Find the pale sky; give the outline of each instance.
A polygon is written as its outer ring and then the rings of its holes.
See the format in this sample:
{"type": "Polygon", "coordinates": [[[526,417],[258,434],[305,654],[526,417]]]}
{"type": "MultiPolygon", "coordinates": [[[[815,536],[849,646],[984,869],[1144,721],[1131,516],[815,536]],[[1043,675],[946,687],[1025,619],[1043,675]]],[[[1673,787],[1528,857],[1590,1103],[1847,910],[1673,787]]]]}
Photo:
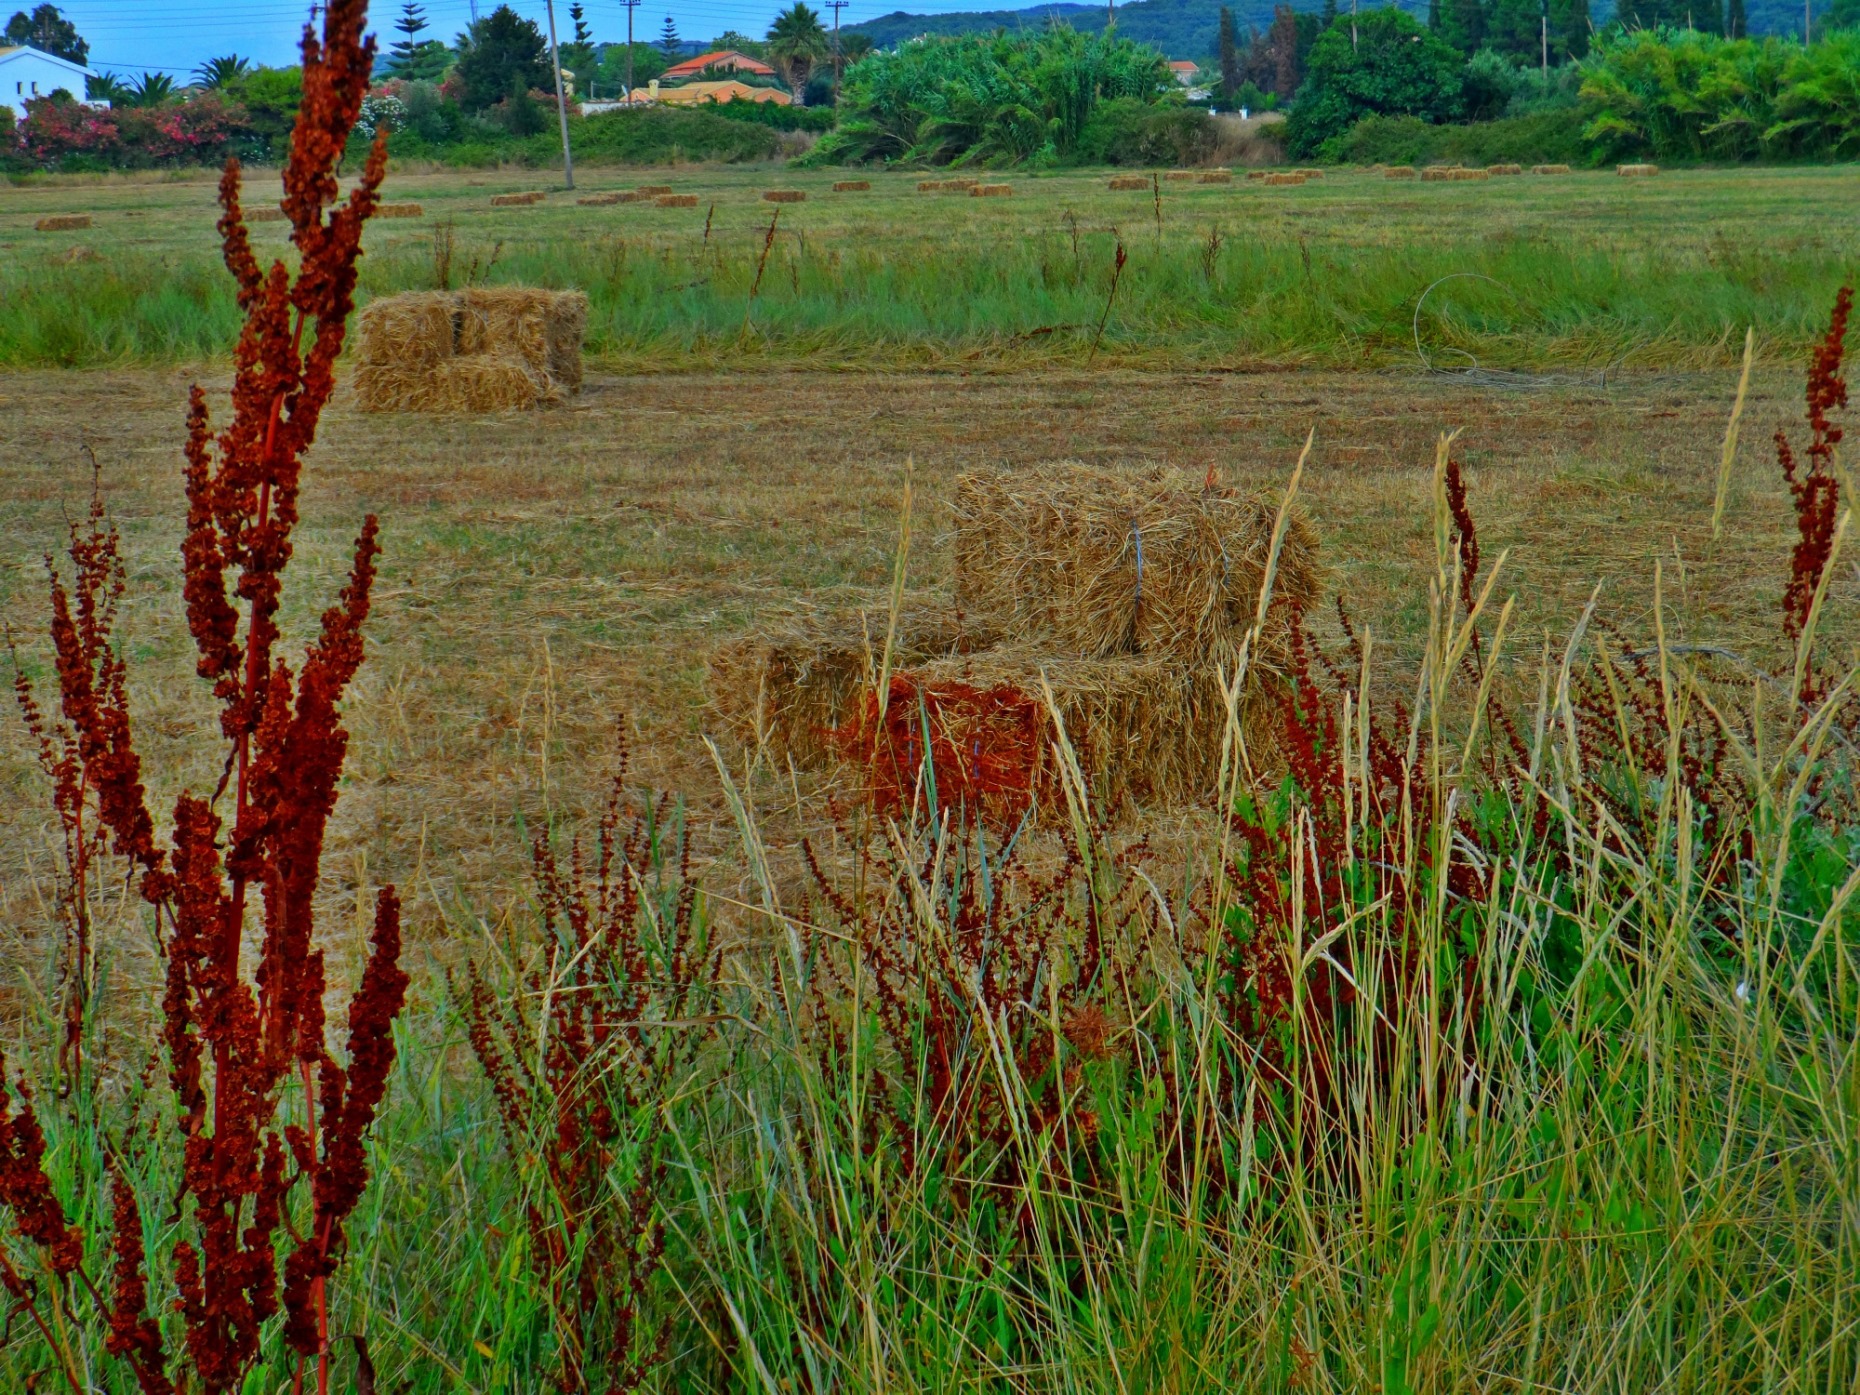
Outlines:
{"type": "MultiPolygon", "coordinates": [[[[89,43],[92,69],[132,73],[157,69],[184,76],[209,57],[235,53],[269,65],[295,63],[298,39],[309,4],[281,0],[55,0],[89,43]]],[[[658,35],[667,13],[674,18],[681,38],[706,40],[730,28],[759,36],[786,0],[644,0],[634,12],[635,39],[649,41],[658,35]]],[[[1033,0],[924,0],[916,4],[895,0],[854,0],[840,13],[843,26],[903,9],[917,14],[987,8],[1020,8],[1033,0]]],[[[449,40],[471,20],[472,0],[422,0],[430,27],[421,37],[449,40]]],[[[614,0],[584,0],[588,23],[599,42],[624,40],[627,11],[614,0]]],[[[372,0],[370,22],[385,51],[399,36],[392,27],[402,0],[372,0]]],[[[517,12],[535,20],[546,34],[545,0],[507,0],[517,12]]],[[[0,14],[31,7],[38,0],[0,0],[0,14]]],[[[567,39],[567,0],[556,0],[557,22],[567,39]]],[[[488,13],[499,0],[476,0],[481,13],[488,13]]],[[[811,0],[829,23],[831,11],[811,0]]]]}

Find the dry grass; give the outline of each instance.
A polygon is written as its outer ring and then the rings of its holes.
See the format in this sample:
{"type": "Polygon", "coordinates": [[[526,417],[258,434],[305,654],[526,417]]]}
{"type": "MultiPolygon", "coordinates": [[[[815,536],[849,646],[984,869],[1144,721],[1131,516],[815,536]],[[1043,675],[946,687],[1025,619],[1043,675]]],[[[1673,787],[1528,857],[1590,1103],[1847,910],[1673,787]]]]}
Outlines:
{"type": "Polygon", "coordinates": [[[654,198],[655,206],[663,208],[693,208],[698,206],[699,200],[696,194],[661,194],[654,198]]]}
{"type": "Polygon", "coordinates": [[[837,193],[852,192],[863,192],[871,190],[871,183],[867,180],[841,180],[834,183],[831,191],[837,193]]]}
{"type": "Polygon", "coordinates": [[[617,191],[611,191],[603,193],[579,197],[575,200],[578,206],[609,206],[618,204],[624,201],[630,201],[637,196],[625,194],[617,191]]]}
{"type": "MultiPolygon", "coordinates": [[[[915,458],[916,527],[908,583],[919,594],[952,589],[950,506],[959,474],[1050,460],[1056,438],[1094,465],[1174,464],[1247,494],[1281,489],[1308,428],[1318,432],[1302,493],[1334,583],[1383,651],[1413,657],[1427,618],[1415,599],[1432,567],[1431,465],[1437,432],[1458,427],[1488,559],[1508,548],[1518,635],[1565,627],[1605,577],[1604,605],[1630,636],[1652,630],[1640,600],[1657,559],[1666,564],[1672,641],[1708,640],[1764,664],[1794,523],[1766,444],[1773,426],[1800,420],[1800,371],[1759,376],[1753,385],[1723,539],[1709,539],[1716,461],[1736,374],[1623,377],[1608,389],[1502,394],[1399,374],[1152,375],[1062,370],[1033,375],[793,374],[592,378],[572,407],[540,417],[379,417],[360,414],[346,384],[328,413],[306,473],[294,595],[334,594],[362,512],[382,514],[385,555],[367,668],[348,710],[355,746],[327,862],[333,912],[388,879],[407,887],[412,931],[430,936],[445,912],[493,908],[524,870],[518,815],[584,813],[595,800],[616,720],[635,729],[639,778],[688,792],[701,819],[726,818],[701,734],[715,728],[707,661],[717,649],[805,609],[886,608],[905,460],[915,458]]],[[[149,733],[158,807],[218,779],[197,736],[215,720],[192,674],[192,651],[154,638],[182,633],[176,582],[185,371],[106,371],[0,375],[0,620],[22,637],[28,668],[43,676],[41,554],[57,548],[88,490],[87,442],[124,533],[133,590],[122,630],[136,657],[133,702],[149,733]]],[[[17,720],[0,718],[0,925],[39,924],[36,877],[49,855],[42,799],[17,720]]],[[[784,839],[785,775],[769,782],[771,842],[784,839]]],[[[1847,574],[1828,603],[1851,626],[1860,598],[1847,574]]],[[[717,892],[744,891],[730,865],[715,869],[717,892]]],[[[286,627],[301,637],[316,617],[287,611],[286,627]]]]}
{"type": "Polygon", "coordinates": [[[972,197],[1005,197],[1012,196],[1015,188],[1009,183],[975,184],[968,191],[972,197]]]}
{"type": "Polygon", "coordinates": [[[634,192],[644,197],[657,197],[674,193],[674,186],[661,184],[642,184],[637,186],[634,192]]]}
{"type": "Polygon", "coordinates": [[[506,207],[520,207],[544,203],[547,194],[542,191],[528,191],[526,192],[493,195],[489,203],[493,208],[506,207]]]}
{"type": "Polygon", "coordinates": [[[1390,166],[1382,171],[1384,177],[1388,179],[1403,180],[1416,178],[1418,173],[1414,166],[1390,166]]]}

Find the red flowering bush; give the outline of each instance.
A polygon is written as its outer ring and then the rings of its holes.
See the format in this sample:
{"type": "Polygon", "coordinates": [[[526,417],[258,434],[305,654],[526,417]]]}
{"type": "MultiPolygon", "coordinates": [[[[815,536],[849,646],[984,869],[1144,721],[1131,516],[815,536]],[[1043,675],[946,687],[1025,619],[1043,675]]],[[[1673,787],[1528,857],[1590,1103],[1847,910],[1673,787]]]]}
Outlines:
{"type": "Polygon", "coordinates": [[[88,156],[113,163],[122,149],[116,113],[111,110],[45,97],[27,101],[15,136],[19,152],[33,163],[50,168],[71,155],[88,156]]]}
{"type": "Polygon", "coordinates": [[[222,100],[217,94],[207,91],[178,104],[151,108],[130,108],[119,114],[118,126],[124,164],[161,166],[220,162],[230,153],[233,141],[247,129],[244,110],[222,100]]]}

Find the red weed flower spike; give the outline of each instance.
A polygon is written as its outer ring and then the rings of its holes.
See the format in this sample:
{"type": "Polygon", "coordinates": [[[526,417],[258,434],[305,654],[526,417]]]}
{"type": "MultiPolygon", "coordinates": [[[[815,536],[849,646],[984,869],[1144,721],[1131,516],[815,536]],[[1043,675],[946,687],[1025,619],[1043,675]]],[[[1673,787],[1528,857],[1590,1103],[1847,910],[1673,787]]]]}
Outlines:
{"type": "Polygon", "coordinates": [[[173,1395],[174,1387],[165,1372],[166,1358],[159,1323],[147,1313],[147,1289],[141,1215],[132,1189],[114,1163],[109,1169],[111,1183],[113,1282],[108,1320],[110,1331],[105,1350],[129,1362],[143,1395],[173,1395]]]}
{"type": "Polygon", "coordinates": [[[48,1267],[57,1275],[66,1275],[78,1268],[82,1257],[82,1233],[69,1223],[42,1165],[47,1146],[32,1103],[29,1087],[23,1077],[17,1082],[18,1108],[4,1085],[5,1061],[0,1055],[0,1205],[11,1211],[19,1234],[44,1249],[48,1267]]]}
{"type": "MultiPolygon", "coordinates": [[[[1806,399],[1811,435],[1806,466],[1801,468],[1785,435],[1779,428],[1774,437],[1780,467],[1789,487],[1797,517],[1798,541],[1792,553],[1790,574],[1782,600],[1785,636],[1797,642],[1805,630],[1814,599],[1831,556],[1839,509],[1839,482],[1834,470],[1834,454],[1843,437],[1843,429],[1829,418],[1847,403],[1847,385],[1841,373],[1845,334],[1853,303],[1853,288],[1845,286],[1838,292],[1828,331],[1813,354],[1807,379],[1806,399]]],[[[1812,673],[1803,700],[1813,700],[1820,689],[1812,673]]]]}

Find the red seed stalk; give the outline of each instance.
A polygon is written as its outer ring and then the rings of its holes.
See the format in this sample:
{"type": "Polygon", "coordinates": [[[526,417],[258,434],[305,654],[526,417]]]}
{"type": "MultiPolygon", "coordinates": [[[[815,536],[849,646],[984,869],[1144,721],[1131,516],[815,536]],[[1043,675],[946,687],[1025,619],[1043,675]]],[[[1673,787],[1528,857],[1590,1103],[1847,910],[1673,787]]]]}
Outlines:
{"type": "MultiPolygon", "coordinates": [[[[1784,432],[1779,427],[1774,438],[1779,463],[1793,499],[1799,536],[1791,557],[1791,570],[1782,601],[1785,636],[1798,643],[1806,630],[1813,603],[1831,556],[1839,509],[1839,482],[1835,470],[1835,451],[1843,437],[1843,428],[1830,421],[1830,414],[1847,404],[1847,384],[1841,374],[1845,334],[1853,303],[1853,288],[1844,285],[1837,294],[1829,329],[1812,356],[1806,384],[1806,402],[1811,434],[1805,467],[1800,465],[1784,432]]],[[[1802,698],[1812,702],[1822,689],[1811,671],[1802,698]]]]}
{"type": "MultiPolygon", "coordinates": [[[[124,574],[100,505],[72,536],[73,586],[51,577],[51,627],[61,701],[55,723],[19,681],[21,706],[50,778],[79,890],[107,830],[111,850],[141,872],[141,894],[154,907],[166,954],[162,1036],[183,1161],[172,1307],[183,1319],[182,1351],[168,1351],[147,1306],[147,1269],[136,1197],[118,1169],[110,1169],[114,1228],[109,1302],[92,1289],[109,1352],[130,1367],[146,1395],[183,1388],[213,1395],[242,1388],[273,1318],[299,1358],[295,1389],[313,1360],[318,1395],[331,1383],[327,1285],[343,1254],[346,1223],[368,1184],[365,1143],[395,1058],[391,1027],[405,1000],[397,898],[380,893],[368,961],[348,1011],[346,1068],[325,1047],[323,953],[315,947],[314,892],[347,744],[338,704],[359,667],[378,547],[376,519],[365,519],[347,584],[296,671],[278,654],[283,572],[291,557],[303,456],[312,443],[351,312],[363,224],[376,206],[386,147],[377,139],[354,193],[339,203],[335,170],[366,93],[376,45],[363,35],[366,0],[330,0],[320,36],[308,25],[302,38],[304,93],[283,180],[300,270],[258,265],[243,224],[238,163],[229,161],[220,184],[222,249],[247,319],[236,348],[231,421],[215,435],[199,388],[189,398],[183,594],[201,676],[212,683],[229,752],[218,790],[177,799],[166,849],[147,810],[120,658],[109,639],[124,574]],[[249,890],[259,911],[256,973],[241,971],[249,890]],[[288,1123],[284,1095],[294,1079],[304,1092],[304,1122],[288,1123]],[[308,1223],[288,1219],[307,1188],[308,1223]]],[[[23,1090],[18,1114],[0,1113],[0,1202],[55,1275],[82,1274],[82,1242],[36,1163],[43,1144],[23,1090]]]]}

